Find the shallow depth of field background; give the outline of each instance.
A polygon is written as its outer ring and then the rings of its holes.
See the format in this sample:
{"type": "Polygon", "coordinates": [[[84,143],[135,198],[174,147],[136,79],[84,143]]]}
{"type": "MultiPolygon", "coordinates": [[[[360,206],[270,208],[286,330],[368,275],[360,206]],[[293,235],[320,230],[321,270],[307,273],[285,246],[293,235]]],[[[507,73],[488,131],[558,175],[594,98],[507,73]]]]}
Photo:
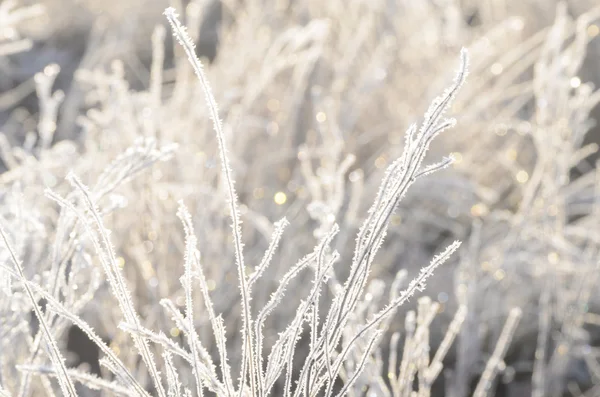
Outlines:
{"type": "MultiPolygon", "coordinates": [[[[512,307],[523,312],[490,396],[531,397],[534,369],[543,366],[543,396],[600,396],[600,175],[597,166],[600,130],[595,121],[600,111],[600,9],[594,0],[201,0],[40,0],[1,1],[0,15],[0,222],[12,237],[29,279],[49,287],[57,276],[50,269],[60,207],[43,195],[46,186],[66,196],[72,190],[64,178],[71,169],[90,187],[118,156],[134,145],[148,166],[131,180],[103,190],[98,201],[143,324],[184,343],[179,330],[159,302],[167,297],[183,307],[184,297],[179,278],[183,273],[184,234],[176,215],[178,199],[184,201],[192,214],[204,270],[217,312],[224,315],[232,367],[239,367],[239,295],[225,189],[215,137],[201,90],[181,48],[174,41],[162,12],[168,6],[176,7],[195,42],[223,118],[241,208],[247,265],[259,264],[277,221],[285,215],[290,222],[269,270],[257,289],[252,304],[262,308],[285,271],[314,247],[334,221],[342,229],[333,244],[343,257],[335,269],[338,280],[346,278],[357,232],[376,193],[386,167],[402,153],[407,126],[420,120],[432,99],[453,81],[462,47],[469,48],[470,74],[450,113],[459,123],[434,141],[428,156],[434,160],[453,153],[455,164],[413,185],[392,219],[386,240],[376,259],[364,301],[381,308],[397,273],[404,268],[409,280],[452,240],[464,241],[459,253],[435,273],[423,294],[440,303],[439,313],[429,329],[433,354],[460,304],[468,306],[467,316],[431,396],[470,396],[512,307]],[[8,17],[14,9],[32,6],[15,22],[8,17]]],[[[139,367],[128,334],[117,327],[122,317],[104,282],[89,242],[75,234],[66,236],[68,257],[59,295],[66,302],[80,302],[77,311],[131,368],[139,367]]],[[[31,344],[38,326],[27,298],[17,286],[0,289],[0,384],[15,397],[31,344]]],[[[98,349],[77,329],[58,324],[54,332],[69,366],[106,376],[98,361],[98,349]]],[[[267,322],[267,344],[274,342],[310,286],[311,274],[305,274],[289,287],[285,302],[267,322]]],[[[378,352],[387,364],[391,331],[403,333],[404,317],[419,302],[417,296],[396,314],[378,352]]],[[[215,354],[210,325],[199,303],[195,319],[200,340],[215,354]]],[[[47,395],[39,374],[33,374],[31,396],[47,395]]],[[[309,341],[303,337],[296,348],[307,349],[309,341]]],[[[364,392],[379,395],[365,380],[364,392]]],[[[80,395],[102,395],[83,388],[80,395]]],[[[0,260],[8,260],[8,253],[1,247],[0,260]]],[[[48,364],[43,354],[34,365],[48,364]]]]}

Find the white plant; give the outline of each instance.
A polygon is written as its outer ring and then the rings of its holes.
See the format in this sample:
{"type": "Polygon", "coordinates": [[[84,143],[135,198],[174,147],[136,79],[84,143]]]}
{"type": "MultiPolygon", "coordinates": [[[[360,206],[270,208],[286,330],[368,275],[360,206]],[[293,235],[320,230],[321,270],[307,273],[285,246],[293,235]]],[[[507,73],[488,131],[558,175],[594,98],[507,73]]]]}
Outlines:
{"type": "MultiPolygon", "coordinates": [[[[597,58],[600,10],[592,1],[539,3],[535,0],[448,1],[319,0],[279,1],[270,9],[263,0],[189,2],[181,13],[190,34],[170,8],[165,22],[155,1],[127,2],[126,24],[118,23],[123,7],[112,7],[91,31],[87,48],[68,65],[73,49],[64,47],[63,37],[83,37],[81,21],[61,28],[54,16],[73,0],[53,1],[23,9],[16,0],[0,3],[0,341],[0,396],[76,395],[193,396],[332,395],[402,397],[446,395],[456,397],[524,394],[518,388],[531,388],[532,396],[598,395],[600,374],[596,343],[599,299],[596,293],[600,178],[595,164],[598,148],[593,116],[600,100],[594,63],[597,58]],[[202,58],[214,7],[222,6],[216,58],[202,58]],[[468,70],[465,49],[453,84],[430,105],[429,101],[451,78],[450,64],[463,45],[470,50],[469,84],[460,88],[468,70]],[[455,124],[443,115],[451,106],[461,125],[450,134],[439,134],[455,124]],[[166,21],[181,44],[171,50],[166,21]],[[426,283],[428,296],[406,301],[426,283]],[[456,240],[467,241],[445,266],[438,266],[459,248],[456,240]],[[426,109],[422,122],[401,130],[426,109]]],[[[104,3],[76,2],[96,12],[104,3]]]]}
{"type": "MultiPolygon", "coordinates": [[[[454,85],[432,103],[419,130],[413,125],[408,131],[403,155],[390,165],[368,216],[359,232],[348,280],[339,287],[324,319],[320,319],[319,308],[322,287],[333,265],[342,259],[330,246],[340,228],[334,223],[312,253],[292,267],[257,318],[252,317],[252,289],[269,265],[287,222],[284,218],[278,225],[270,248],[254,274],[248,276],[245,269],[239,210],[227,150],[225,137],[215,101],[200,62],[194,54],[194,45],[179,22],[173,8],[164,12],[183,46],[202,85],[218,141],[223,175],[228,193],[242,306],[242,357],[239,383],[234,386],[227,360],[227,347],[222,319],[215,313],[202,268],[191,216],[182,202],[178,211],[186,233],[185,264],[182,285],[185,292],[185,315],[180,318],[176,308],[173,313],[187,337],[189,351],[143,327],[119,265],[110,236],[96,201],[103,188],[91,191],[72,173],[66,177],[76,191],[66,199],[48,189],[47,195],[58,203],[84,227],[86,236],[92,243],[113,293],[119,304],[124,320],[121,328],[129,333],[152,380],[154,392],[161,396],[178,395],[181,385],[171,357],[177,355],[190,361],[196,395],[203,395],[204,388],[223,396],[243,395],[262,396],[270,394],[276,381],[285,373],[284,395],[312,395],[323,389],[328,396],[335,392],[335,383],[346,360],[359,341],[368,341],[362,359],[340,393],[344,394],[350,389],[377,346],[381,335],[379,325],[416,292],[424,290],[427,278],[461,246],[459,242],[452,243],[415,277],[404,291],[373,315],[349,339],[343,332],[352,316],[363,293],[375,256],[385,237],[390,217],[408,188],[419,178],[446,167],[453,161],[449,158],[429,166],[422,166],[429,145],[438,134],[455,123],[443,116],[465,79],[467,72],[467,50],[462,50],[460,67],[454,85]],[[314,268],[314,282],[307,298],[301,302],[291,323],[272,346],[266,363],[264,359],[264,320],[282,300],[287,285],[301,270],[308,267],[314,268]],[[220,356],[220,377],[216,372],[210,355],[199,340],[195,328],[193,299],[195,280],[199,280],[220,356]],[[310,324],[311,346],[300,373],[295,375],[293,365],[297,344],[306,322],[310,324]],[[150,346],[151,341],[163,346],[167,377],[166,389],[150,346]],[[295,378],[298,386],[292,385],[295,378]]],[[[28,293],[52,352],[55,373],[60,382],[64,394],[76,395],[73,383],[78,382],[118,392],[125,390],[143,397],[147,393],[116,356],[108,353],[102,364],[117,377],[117,384],[105,384],[89,375],[66,369],[49,327],[33,294],[42,294],[56,315],[67,319],[82,329],[103,351],[108,352],[90,327],[74,313],[46,292],[42,286],[30,283],[20,269],[19,261],[8,243],[8,235],[1,233],[19,271],[19,281],[28,293]]],[[[35,371],[35,367],[21,367],[26,372],[35,371]]],[[[4,267],[10,276],[16,276],[10,268],[4,267]]],[[[106,180],[99,186],[111,186],[106,180]]]]}

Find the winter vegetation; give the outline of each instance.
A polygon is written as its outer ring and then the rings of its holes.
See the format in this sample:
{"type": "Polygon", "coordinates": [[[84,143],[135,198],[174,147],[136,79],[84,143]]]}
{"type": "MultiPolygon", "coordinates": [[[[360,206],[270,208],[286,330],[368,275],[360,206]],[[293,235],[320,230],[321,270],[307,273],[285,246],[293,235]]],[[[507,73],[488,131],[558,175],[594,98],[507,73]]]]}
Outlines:
{"type": "Polygon", "coordinates": [[[600,397],[600,174],[599,163],[600,69],[600,8],[594,1],[516,0],[143,0],[97,2],[93,0],[5,0],[0,3],[0,397],[58,396],[215,397],[318,396],[415,397],[600,397]]]}

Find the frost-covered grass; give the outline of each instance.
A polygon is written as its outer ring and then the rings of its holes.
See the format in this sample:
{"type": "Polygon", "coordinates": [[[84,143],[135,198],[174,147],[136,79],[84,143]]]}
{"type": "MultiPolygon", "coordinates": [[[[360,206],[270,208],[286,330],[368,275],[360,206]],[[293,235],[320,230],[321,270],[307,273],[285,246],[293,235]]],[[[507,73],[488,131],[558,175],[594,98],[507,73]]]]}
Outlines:
{"type": "Polygon", "coordinates": [[[139,1],[103,8],[98,4],[47,1],[37,5],[9,0],[0,4],[0,355],[0,396],[104,395],[165,396],[493,396],[594,396],[600,394],[598,265],[600,242],[600,181],[596,164],[599,136],[593,121],[600,95],[592,82],[600,83],[600,10],[590,2],[483,1],[201,1],[179,2],[139,1]],[[52,25],[70,7],[95,24],[87,30],[82,22],[52,25]],[[85,37],[84,54],[73,55],[64,44],[85,37]],[[216,44],[216,58],[206,59],[204,45],[216,44]]]}

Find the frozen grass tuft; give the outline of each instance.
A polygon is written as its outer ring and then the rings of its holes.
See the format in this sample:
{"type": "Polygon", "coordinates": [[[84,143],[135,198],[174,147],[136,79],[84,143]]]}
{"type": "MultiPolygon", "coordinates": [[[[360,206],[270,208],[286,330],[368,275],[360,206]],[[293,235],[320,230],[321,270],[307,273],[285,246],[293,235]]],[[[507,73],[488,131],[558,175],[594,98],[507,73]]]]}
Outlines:
{"type": "Polygon", "coordinates": [[[268,4],[257,1],[174,2],[181,15],[157,1],[110,5],[98,20],[99,3],[77,2],[82,21],[98,21],[89,32],[81,21],[64,28],[53,24],[75,3],[48,1],[43,6],[5,0],[0,10],[0,397],[57,396],[312,396],[457,397],[598,395],[598,278],[600,177],[597,166],[599,140],[593,117],[598,108],[600,9],[591,2],[550,2],[495,0],[482,5],[471,2],[293,1],[268,4]],[[75,61],[63,42],[62,37],[88,37],[75,61]]]}

